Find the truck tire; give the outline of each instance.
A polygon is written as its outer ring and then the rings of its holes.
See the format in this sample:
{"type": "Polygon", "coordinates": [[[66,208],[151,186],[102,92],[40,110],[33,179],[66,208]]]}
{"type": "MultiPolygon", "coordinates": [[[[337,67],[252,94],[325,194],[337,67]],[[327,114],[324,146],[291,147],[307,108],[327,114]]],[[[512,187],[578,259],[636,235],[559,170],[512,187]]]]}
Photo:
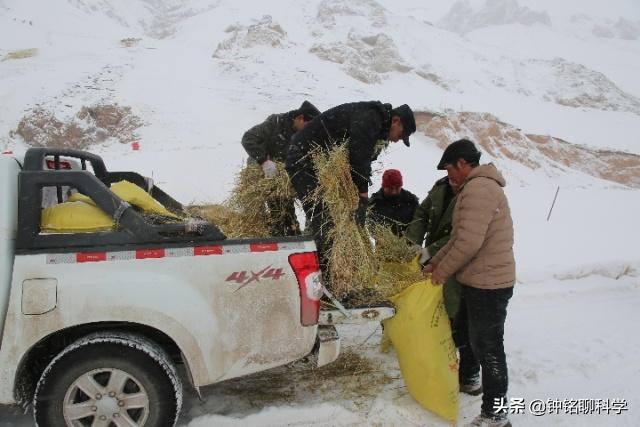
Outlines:
{"type": "Polygon", "coordinates": [[[176,423],[182,403],[182,383],[168,355],[156,344],[138,335],[117,332],[93,334],[80,339],[67,347],[50,362],[39,379],[33,399],[35,425],[56,427],[71,426],[172,426],[176,423]]]}

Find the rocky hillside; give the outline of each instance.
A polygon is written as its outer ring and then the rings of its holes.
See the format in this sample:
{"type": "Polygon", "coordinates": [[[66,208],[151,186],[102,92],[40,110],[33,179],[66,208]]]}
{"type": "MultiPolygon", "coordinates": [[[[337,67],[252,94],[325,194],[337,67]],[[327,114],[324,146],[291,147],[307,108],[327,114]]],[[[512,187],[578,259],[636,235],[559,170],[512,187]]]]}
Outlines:
{"type": "Polygon", "coordinates": [[[575,171],[635,188],[640,188],[640,155],[618,151],[594,149],[571,143],[553,136],[528,134],[488,113],[460,112],[448,111],[444,113],[422,112],[417,113],[417,126],[419,131],[436,140],[439,146],[444,149],[450,142],[462,138],[468,138],[478,143],[486,155],[482,160],[512,160],[532,170],[542,169],[552,176],[568,171],[575,171]]]}

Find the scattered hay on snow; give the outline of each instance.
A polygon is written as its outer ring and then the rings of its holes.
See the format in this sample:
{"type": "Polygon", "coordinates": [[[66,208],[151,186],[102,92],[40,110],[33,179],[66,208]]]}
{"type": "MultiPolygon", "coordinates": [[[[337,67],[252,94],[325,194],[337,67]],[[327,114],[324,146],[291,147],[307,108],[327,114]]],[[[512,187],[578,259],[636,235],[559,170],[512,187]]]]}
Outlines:
{"type": "Polygon", "coordinates": [[[137,45],[138,45],[141,40],[141,38],[125,38],[120,40],[120,43],[122,47],[127,47],[127,48],[136,46],[137,45]]]}
{"type": "Polygon", "coordinates": [[[38,55],[38,48],[29,48],[31,49],[26,49],[8,52],[2,60],[2,62],[9,60],[25,59],[38,55]]]}
{"type": "Polygon", "coordinates": [[[348,399],[358,402],[364,399],[377,396],[382,390],[384,386],[394,380],[380,366],[372,360],[351,350],[343,351],[336,361],[320,368],[315,368],[304,362],[294,362],[289,365],[243,377],[226,381],[208,389],[224,395],[237,396],[243,400],[247,400],[254,404],[271,405],[286,402],[294,402],[302,396],[312,393],[317,396],[327,396],[331,400],[341,400],[348,399]]]}
{"type": "Polygon", "coordinates": [[[320,392],[329,391],[335,391],[342,398],[356,398],[366,396],[374,396],[378,394],[384,385],[389,383],[393,380],[384,371],[380,369],[380,365],[352,350],[348,350],[341,353],[338,359],[330,364],[324,366],[311,371],[313,378],[312,384],[315,390],[320,392]]]}

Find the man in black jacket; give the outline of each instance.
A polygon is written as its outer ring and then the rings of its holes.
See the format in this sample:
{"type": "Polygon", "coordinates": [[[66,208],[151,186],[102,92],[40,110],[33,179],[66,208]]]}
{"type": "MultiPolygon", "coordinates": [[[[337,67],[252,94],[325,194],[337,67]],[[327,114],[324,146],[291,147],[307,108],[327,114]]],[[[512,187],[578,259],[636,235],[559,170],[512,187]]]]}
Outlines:
{"type": "MultiPolygon", "coordinates": [[[[249,157],[249,162],[254,162],[262,166],[265,178],[272,178],[277,176],[278,170],[275,162],[281,162],[285,161],[291,138],[294,133],[303,129],[310,120],[320,114],[319,110],[308,101],[304,101],[298,109],[284,113],[271,115],[262,123],[256,125],[244,133],[241,143],[249,157]]],[[[299,234],[299,225],[297,221],[293,202],[289,200],[271,200],[266,203],[270,213],[273,217],[274,226],[272,231],[274,235],[294,235],[299,234]]]]}
{"type": "Polygon", "coordinates": [[[331,227],[330,219],[324,205],[314,206],[307,197],[319,184],[314,170],[311,154],[314,150],[319,149],[328,151],[337,145],[348,144],[349,161],[352,169],[351,177],[359,193],[360,200],[358,209],[355,213],[355,218],[359,225],[364,225],[368,203],[368,186],[370,185],[371,165],[379,153],[376,149],[380,140],[396,142],[402,139],[405,145],[409,147],[409,137],[417,128],[412,110],[406,104],[394,109],[390,104],[384,104],[378,101],[345,103],[332,108],[319,115],[302,130],[293,136],[285,164],[288,173],[299,198],[302,202],[310,228],[315,238],[321,265],[326,266],[326,239],[331,227]]]}
{"type": "Polygon", "coordinates": [[[274,177],[276,172],[274,161],[285,162],[291,138],[294,133],[304,128],[308,122],[320,114],[319,110],[308,101],[304,101],[299,108],[285,113],[269,115],[264,122],[256,125],[244,133],[241,143],[251,160],[262,166],[266,177],[274,177]]]}
{"type": "Polygon", "coordinates": [[[400,237],[404,235],[418,205],[418,198],[412,193],[407,190],[403,189],[403,180],[401,172],[396,169],[388,169],[383,173],[381,189],[372,195],[369,202],[369,206],[372,220],[377,223],[384,225],[390,228],[394,234],[400,237]]]}

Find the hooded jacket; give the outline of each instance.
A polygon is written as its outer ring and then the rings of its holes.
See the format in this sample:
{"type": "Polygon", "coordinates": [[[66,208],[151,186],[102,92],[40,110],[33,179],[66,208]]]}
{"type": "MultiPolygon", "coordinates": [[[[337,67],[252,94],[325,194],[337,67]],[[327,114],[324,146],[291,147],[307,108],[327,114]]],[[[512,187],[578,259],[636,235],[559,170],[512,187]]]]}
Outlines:
{"type": "Polygon", "coordinates": [[[287,170],[296,171],[304,170],[306,173],[314,175],[310,153],[317,148],[328,151],[339,144],[348,143],[349,160],[352,170],[352,178],[359,192],[367,192],[370,181],[372,161],[376,158],[375,147],[377,140],[388,138],[391,122],[391,115],[392,105],[375,101],[347,103],[329,109],[313,119],[304,129],[294,135],[286,163],[287,170]]]}
{"type": "Polygon", "coordinates": [[[509,288],[515,284],[515,262],[513,250],[513,225],[509,205],[503,188],[506,184],[505,179],[492,163],[475,167],[467,177],[462,185],[458,195],[453,213],[451,237],[445,246],[432,258],[431,262],[445,278],[455,275],[456,279],[463,284],[474,288],[489,289],[509,288]]]}
{"type": "Polygon", "coordinates": [[[275,161],[284,162],[292,136],[296,132],[293,128],[293,116],[296,111],[278,114],[272,114],[262,123],[256,125],[244,133],[241,141],[242,145],[249,156],[259,164],[263,163],[268,158],[275,161]]]}

